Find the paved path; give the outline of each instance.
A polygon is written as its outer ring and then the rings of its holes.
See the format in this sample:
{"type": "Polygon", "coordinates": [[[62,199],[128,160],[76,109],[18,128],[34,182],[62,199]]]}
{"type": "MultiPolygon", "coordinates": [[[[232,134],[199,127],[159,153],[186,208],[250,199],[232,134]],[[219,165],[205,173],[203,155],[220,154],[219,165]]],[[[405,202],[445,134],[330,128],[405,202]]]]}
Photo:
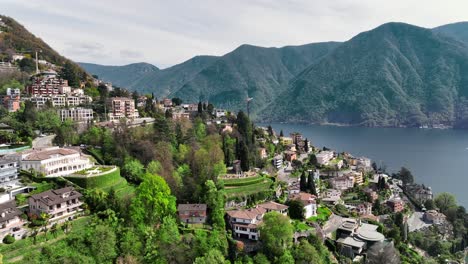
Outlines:
{"type": "Polygon", "coordinates": [[[55,135],[50,135],[48,136],[38,137],[33,140],[32,145],[33,148],[38,148],[49,147],[53,146],[52,142],[55,137],[55,135]]]}
{"type": "Polygon", "coordinates": [[[431,225],[431,224],[424,221],[423,218],[424,213],[416,211],[410,217],[407,222],[408,224],[409,232],[412,232],[431,225]]]}
{"type": "Polygon", "coordinates": [[[338,229],[338,227],[340,227],[343,221],[343,217],[333,214],[332,214],[329,219],[325,224],[322,230],[325,235],[326,236],[331,238],[332,233],[338,229]]]}

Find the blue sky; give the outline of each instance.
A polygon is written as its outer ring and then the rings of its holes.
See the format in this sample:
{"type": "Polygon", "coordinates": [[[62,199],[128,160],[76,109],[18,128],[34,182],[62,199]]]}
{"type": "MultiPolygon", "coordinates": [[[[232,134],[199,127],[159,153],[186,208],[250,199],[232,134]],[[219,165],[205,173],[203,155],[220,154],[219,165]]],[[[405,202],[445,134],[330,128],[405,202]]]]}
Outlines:
{"type": "Polygon", "coordinates": [[[0,0],[0,13],[14,18],[62,54],[76,61],[115,65],[144,61],[163,68],[180,63],[196,55],[222,55],[245,43],[259,46],[276,47],[326,41],[344,41],[363,31],[369,30],[387,22],[394,21],[404,22],[425,27],[433,27],[449,23],[468,20],[468,1],[464,0],[334,0],[240,0],[233,1],[223,0],[173,0],[169,1],[147,0],[65,0],[0,0]]]}

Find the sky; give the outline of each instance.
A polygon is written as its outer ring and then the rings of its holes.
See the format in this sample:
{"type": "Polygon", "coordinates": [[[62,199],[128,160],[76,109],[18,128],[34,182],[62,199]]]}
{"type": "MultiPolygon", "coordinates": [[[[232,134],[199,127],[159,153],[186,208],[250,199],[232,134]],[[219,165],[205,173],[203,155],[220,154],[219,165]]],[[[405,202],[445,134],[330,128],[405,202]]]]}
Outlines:
{"type": "Polygon", "coordinates": [[[361,32],[369,30],[387,22],[403,22],[430,28],[454,22],[468,21],[468,0],[462,0],[275,0],[172,0],[168,1],[156,0],[81,0],[77,1],[49,0],[0,0],[0,13],[14,18],[34,34],[42,39],[61,54],[75,61],[112,65],[120,65],[137,62],[149,62],[161,68],[165,68],[180,63],[197,55],[223,55],[243,44],[248,44],[269,47],[277,47],[327,41],[346,41],[361,32]]]}

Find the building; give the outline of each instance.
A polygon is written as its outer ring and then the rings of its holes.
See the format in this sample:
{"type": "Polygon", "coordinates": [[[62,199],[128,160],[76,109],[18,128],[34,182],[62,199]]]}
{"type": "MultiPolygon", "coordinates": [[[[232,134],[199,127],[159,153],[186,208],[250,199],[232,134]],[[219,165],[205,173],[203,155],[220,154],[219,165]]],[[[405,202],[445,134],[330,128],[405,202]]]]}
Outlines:
{"type": "Polygon", "coordinates": [[[419,202],[423,203],[427,200],[432,200],[433,198],[433,193],[431,187],[427,187],[423,185],[415,184],[412,184],[404,186],[406,192],[419,202]]]}
{"type": "Polygon", "coordinates": [[[34,78],[32,84],[26,87],[26,92],[30,95],[55,95],[69,93],[71,92],[71,88],[68,85],[68,81],[60,78],[34,78]]]}
{"type": "Polygon", "coordinates": [[[20,89],[16,89],[8,88],[7,89],[6,95],[3,96],[2,102],[4,107],[10,112],[15,112],[19,110],[21,105],[20,89]]]}
{"type": "Polygon", "coordinates": [[[216,118],[218,118],[225,117],[226,115],[226,110],[222,109],[215,109],[214,114],[216,118]]]}
{"type": "Polygon", "coordinates": [[[335,205],[339,203],[341,199],[341,191],[333,189],[328,189],[322,193],[322,202],[335,205]]]}
{"type": "Polygon", "coordinates": [[[172,107],[173,105],[173,103],[171,99],[167,98],[165,98],[164,100],[163,98],[163,103],[164,107],[172,107]]]}
{"type": "Polygon", "coordinates": [[[313,216],[317,216],[317,208],[316,197],[313,195],[308,193],[302,192],[299,193],[290,195],[289,199],[292,200],[297,200],[301,202],[303,204],[304,208],[304,217],[307,219],[313,216]]]}
{"type": "Polygon", "coordinates": [[[52,148],[39,149],[35,149],[18,154],[18,157],[21,169],[28,171],[33,170],[37,172],[42,173],[47,177],[55,177],[69,175],[81,170],[87,169],[93,167],[93,162],[88,157],[83,155],[78,150],[55,147],[50,147],[52,148]]]}
{"type": "Polygon", "coordinates": [[[378,196],[377,192],[369,188],[363,191],[367,194],[367,195],[371,201],[373,203],[377,200],[379,196],[378,196]]]}
{"type": "Polygon", "coordinates": [[[424,215],[424,220],[425,220],[432,223],[437,225],[442,224],[446,222],[446,216],[443,214],[434,210],[428,210],[424,215]]]}
{"type": "Polygon", "coordinates": [[[24,98],[24,100],[28,100],[32,102],[38,108],[43,108],[49,100],[53,107],[72,107],[92,103],[92,98],[88,96],[84,95],[67,95],[43,95],[35,96],[27,98],[24,98]]]}
{"type": "Polygon", "coordinates": [[[292,161],[297,159],[297,157],[296,152],[292,151],[284,151],[284,155],[286,160],[290,162],[292,162],[292,161]]]}
{"type": "Polygon", "coordinates": [[[392,199],[388,201],[387,200],[387,204],[393,212],[400,212],[404,210],[404,205],[405,205],[403,201],[399,198],[394,198],[396,199],[392,199]]]}
{"type": "Polygon", "coordinates": [[[287,215],[288,209],[289,207],[285,205],[278,203],[270,201],[258,205],[257,207],[260,207],[266,210],[267,213],[270,212],[274,211],[284,215],[287,215]]]}
{"type": "Polygon", "coordinates": [[[361,215],[371,215],[372,213],[372,204],[367,202],[365,203],[359,204],[356,208],[358,214],[361,215]]]}
{"type": "Polygon", "coordinates": [[[16,202],[13,200],[0,204],[0,240],[4,237],[9,234],[18,238],[22,237],[16,237],[15,233],[21,229],[25,222],[21,217],[22,213],[16,206],[16,202]]]}
{"type": "Polygon", "coordinates": [[[207,213],[206,214],[207,209],[207,205],[205,204],[179,204],[178,207],[178,214],[179,218],[182,223],[190,223],[188,224],[203,223],[203,225],[206,221],[207,213]]]}
{"type": "Polygon", "coordinates": [[[54,222],[63,219],[65,220],[70,219],[76,214],[83,210],[80,208],[82,204],[80,200],[82,194],[70,187],[54,190],[50,190],[37,194],[32,195],[28,198],[29,210],[30,214],[39,216],[42,213],[47,213],[50,217],[49,221],[54,222]]]}
{"type": "Polygon", "coordinates": [[[334,158],[334,152],[332,151],[321,151],[320,153],[316,154],[317,162],[318,164],[323,165],[328,165],[330,161],[334,158]]]}
{"type": "Polygon", "coordinates": [[[336,232],[337,241],[338,247],[340,254],[347,256],[353,259],[356,255],[360,255],[364,253],[366,249],[370,247],[372,244],[384,241],[386,236],[377,231],[378,227],[377,225],[362,223],[361,220],[358,220],[350,218],[346,218],[338,228],[336,232]]]}
{"type": "Polygon", "coordinates": [[[233,231],[234,237],[241,238],[258,241],[259,237],[258,225],[262,223],[263,217],[266,212],[265,208],[259,207],[247,209],[241,210],[235,210],[227,211],[228,222],[231,227],[233,231]]]}
{"type": "Polygon", "coordinates": [[[181,109],[180,110],[173,112],[172,113],[172,119],[175,120],[180,120],[184,119],[189,120],[190,118],[190,113],[185,111],[186,110],[181,109]]]}
{"type": "Polygon", "coordinates": [[[4,187],[4,186],[8,185],[11,181],[18,179],[18,166],[17,161],[11,160],[0,160],[0,186],[4,187]]]}
{"type": "Polygon", "coordinates": [[[293,132],[295,133],[290,133],[290,137],[292,138],[293,144],[297,144],[303,140],[302,134],[297,132],[293,132]]]}
{"type": "Polygon", "coordinates": [[[138,112],[135,108],[135,104],[134,100],[130,98],[120,97],[112,97],[114,98],[109,98],[107,102],[110,120],[117,120],[122,118],[126,118],[133,119],[139,117],[138,112]]]}
{"type": "Polygon", "coordinates": [[[350,176],[341,176],[339,177],[335,177],[330,180],[331,186],[332,184],[333,189],[342,190],[346,190],[354,187],[354,177],[350,176]]]}
{"type": "Polygon", "coordinates": [[[293,139],[290,137],[280,137],[280,140],[282,144],[283,145],[285,146],[293,144],[293,139]]]}
{"type": "Polygon", "coordinates": [[[93,119],[93,111],[92,109],[84,108],[71,108],[67,109],[58,109],[57,111],[59,115],[62,122],[69,119],[75,122],[91,122],[93,119]]]}
{"type": "Polygon", "coordinates": [[[354,180],[355,184],[360,185],[364,184],[363,183],[363,173],[360,171],[352,171],[344,175],[346,176],[350,176],[354,178],[354,180]]]}
{"type": "Polygon", "coordinates": [[[283,163],[283,157],[280,155],[276,155],[273,159],[273,166],[278,169],[280,169],[282,167],[283,163]]]}
{"type": "Polygon", "coordinates": [[[259,148],[259,154],[261,159],[266,159],[268,157],[267,153],[266,148],[259,148]]]}

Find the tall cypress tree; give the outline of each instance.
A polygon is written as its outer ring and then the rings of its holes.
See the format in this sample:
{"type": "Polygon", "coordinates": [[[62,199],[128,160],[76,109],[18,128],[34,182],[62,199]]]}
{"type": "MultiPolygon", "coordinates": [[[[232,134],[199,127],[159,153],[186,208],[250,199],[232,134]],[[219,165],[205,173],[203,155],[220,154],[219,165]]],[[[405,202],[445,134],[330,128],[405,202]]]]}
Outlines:
{"type": "Polygon", "coordinates": [[[308,178],[307,184],[308,188],[307,188],[311,194],[316,195],[317,195],[317,192],[313,176],[313,173],[309,173],[308,178]]]}
{"type": "Polygon", "coordinates": [[[303,172],[300,177],[300,191],[306,191],[307,189],[307,181],[306,177],[305,172],[303,172]]]}

